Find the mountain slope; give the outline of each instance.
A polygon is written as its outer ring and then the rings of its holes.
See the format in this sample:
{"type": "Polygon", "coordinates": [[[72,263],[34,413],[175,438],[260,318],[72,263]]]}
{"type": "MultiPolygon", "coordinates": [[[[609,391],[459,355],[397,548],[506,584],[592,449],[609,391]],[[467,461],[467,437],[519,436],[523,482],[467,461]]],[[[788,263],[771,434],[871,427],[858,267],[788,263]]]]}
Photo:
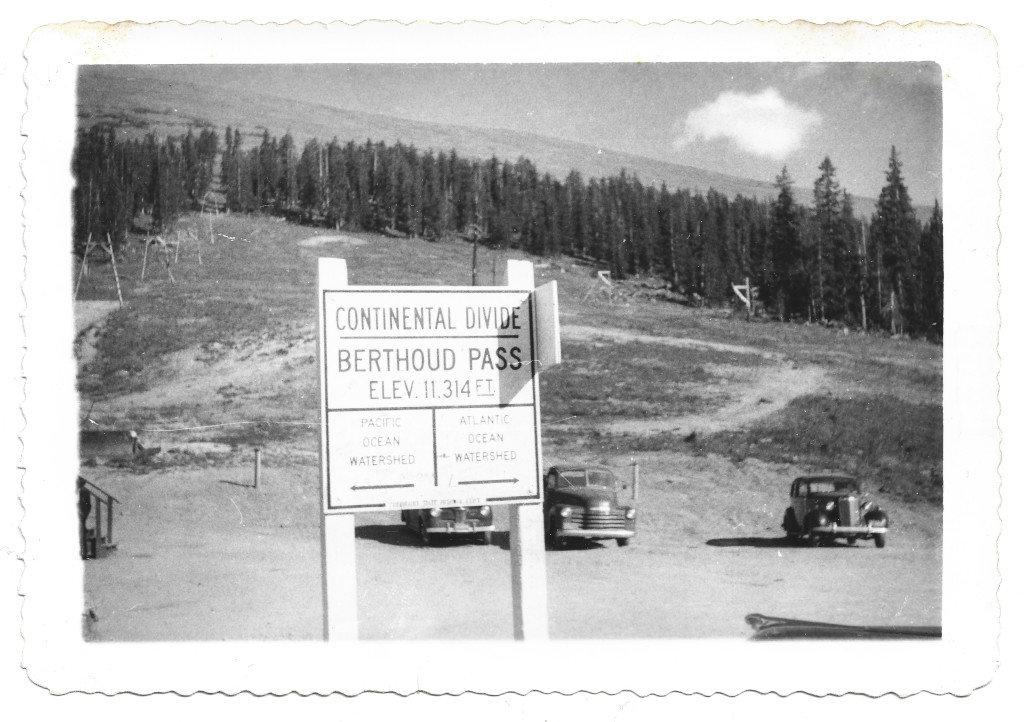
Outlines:
{"type": "MultiPolygon", "coordinates": [[[[221,132],[228,126],[239,128],[250,143],[259,140],[265,129],[275,136],[291,133],[300,148],[308,138],[363,141],[403,142],[425,150],[452,151],[464,157],[509,159],[529,158],[539,170],[562,180],[574,168],[585,178],[616,176],[624,169],[628,176],[635,175],[642,183],[705,192],[711,188],[731,198],[737,195],[762,199],[773,199],[777,192],[771,182],[741,178],[694,167],[567,140],[515,131],[440,124],[337,108],[326,105],[194,82],[169,84],[146,75],[144,70],[121,66],[94,66],[79,77],[78,120],[85,128],[102,121],[117,124],[129,136],[155,132],[159,135],[185,133],[189,127],[211,127],[221,132]]],[[[853,197],[855,214],[869,217],[874,209],[874,199],[853,197]]],[[[799,203],[812,204],[812,191],[798,187],[794,192],[799,203]]]]}

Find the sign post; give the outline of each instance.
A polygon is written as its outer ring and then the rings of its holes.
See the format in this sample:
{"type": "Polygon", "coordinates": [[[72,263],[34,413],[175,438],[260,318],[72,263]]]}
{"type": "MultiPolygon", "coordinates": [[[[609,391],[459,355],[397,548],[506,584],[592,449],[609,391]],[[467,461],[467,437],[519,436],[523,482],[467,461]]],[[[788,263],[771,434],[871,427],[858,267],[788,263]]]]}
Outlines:
{"type": "MultiPolygon", "coordinates": [[[[357,616],[355,534],[354,517],[350,515],[335,515],[321,514],[321,543],[323,614],[323,633],[325,641],[357,641],[357,616]]],[[[321,258],[319,262],[318,289],[321,297],[326,289],[347,287],[347,265],[343,259],[321,258]]],[[[320,452],[322,469],[326,467],[326,430],[322,418],[320,452]]],[[[320,364],[320,381],[321,399],[325,398],[325,381],[324,364],[320,364]]],[[[318,337],[318,359],[324,357],[324,340],[321,333],[318,337]]],[[[319,315],[319,329],[324,329],[323,307],[321,303],[319,315]]],[[[327,504],[322,495],[321,508],[327,504]]]]}
{"type": "MultiPolygon", "coordinates": [[[[540,435],[537,371],[545,358],[556,364],[559,351],[556,326],[539,343],[531,263],[509,261],[508,287],[348,287],[344,261],[320,258],[318,315],[321,404],[321,444],[325,639],[356,639],[354,514],[362,511],[511,504],[515,638],[547,637],[546,582],[544,570],[540,435]]],[[[555,288],[543,294],[543,313],[558,315],[555,288]]]]}
{"type": "MultiPolygon", "coordinates": [[[[547,597],[543,507],[540,503],[514,505],[510,510],[510,538],[513,611],[513,632],[515,640],[546,640],[548,635],[547,597]]],[[[534,288],[533,263],[509,259],[507,267],[507,283],[513,287],[534,288]]],[[[555,359],[560,360],[560,346],[555,338],[553,342],[554,349],[549,352],[555,359]]],[[[553,311],[554,322],[547,324],[557,332],[557,300],[553,311]]]]}

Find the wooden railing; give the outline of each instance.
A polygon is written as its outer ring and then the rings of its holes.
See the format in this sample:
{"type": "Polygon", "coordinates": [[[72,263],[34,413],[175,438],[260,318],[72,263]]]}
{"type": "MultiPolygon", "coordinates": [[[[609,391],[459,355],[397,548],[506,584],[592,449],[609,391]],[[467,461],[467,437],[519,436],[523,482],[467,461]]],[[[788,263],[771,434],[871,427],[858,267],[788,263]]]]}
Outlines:
{"type": "Polygon", "coordinates": [[[80,552],[83,559],[97,558],[101,554],[101,550],[108,550],[116,548],[113,536],[113,517],[112,508],[114,503],[120,503],[119,499],[79,475],[78,480],[78,492],[80,552]],[[91,514],[95,517],[92,529],[88,528],[88,519],[91,514]],[[106,515],[106,536],[102,535],[104,516],[104,506],[106,515]]]}

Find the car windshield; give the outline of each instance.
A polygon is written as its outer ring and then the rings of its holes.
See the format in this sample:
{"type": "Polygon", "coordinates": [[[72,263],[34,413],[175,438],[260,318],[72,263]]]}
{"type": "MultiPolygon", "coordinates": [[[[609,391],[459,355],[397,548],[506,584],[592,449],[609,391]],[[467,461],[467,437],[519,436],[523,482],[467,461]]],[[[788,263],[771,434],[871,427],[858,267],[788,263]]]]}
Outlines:
{"type": "Polygon", "coordinates": [[[823,479],[805,482],[806,493],[809,495],[819,495],[841,493],[860,493],[861,490],[859,482],[853,479],[823,479]]]}
{"type": "Polygon", "coordinates": [[[557,478],[557,488],[601,487],[616,490],[616,478],[608,471],[601,469],[577,469],[573,470],[559,471],[557,478]]]}

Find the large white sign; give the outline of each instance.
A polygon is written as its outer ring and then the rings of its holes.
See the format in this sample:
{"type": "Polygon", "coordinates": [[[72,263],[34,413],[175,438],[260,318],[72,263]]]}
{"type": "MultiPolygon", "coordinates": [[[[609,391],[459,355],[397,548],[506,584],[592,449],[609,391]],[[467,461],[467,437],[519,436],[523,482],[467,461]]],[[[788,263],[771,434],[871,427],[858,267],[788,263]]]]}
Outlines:
{"type": "Polygon", "coordinates": [[[534,309],[531,291],[495,287],[449,288],[402,288],[348,287],[321,290],[322,411],[324,423],[324,513],[402,508],[509,503],[540,499],[540,449],[534,309]]]}

